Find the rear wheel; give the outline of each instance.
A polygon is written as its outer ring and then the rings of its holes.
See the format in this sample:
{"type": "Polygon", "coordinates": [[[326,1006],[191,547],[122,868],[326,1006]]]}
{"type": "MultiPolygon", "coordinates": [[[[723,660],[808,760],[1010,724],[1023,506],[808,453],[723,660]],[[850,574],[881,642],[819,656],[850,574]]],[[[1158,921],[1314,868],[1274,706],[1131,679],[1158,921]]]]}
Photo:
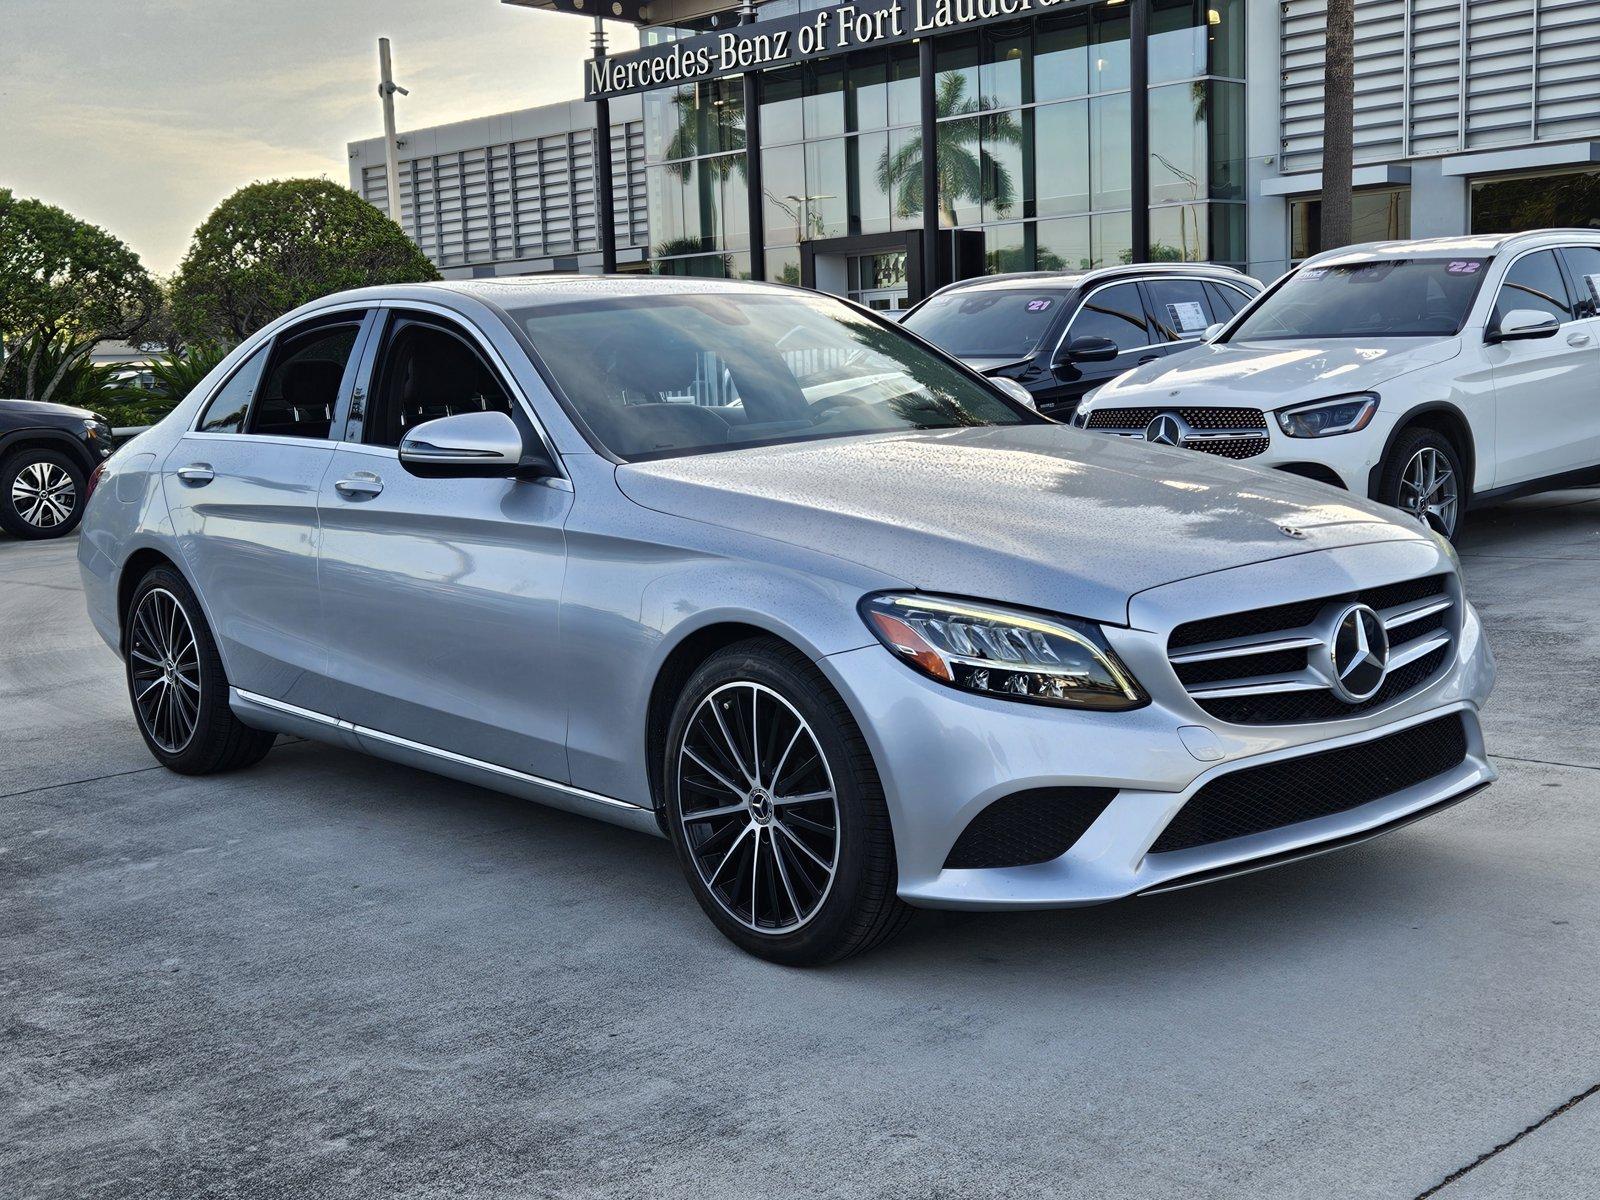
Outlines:
{"type": "Polygon", "coordinates": [[[259,761],[271,748],[276,735],[244,726],[228,707],[228,682],[213,640],[198,603],[187,583],[170,567],[150,569],[137,586],[126,614],[124,643],[127,681],[138,726],[151,753],[166,767],[183,774],[207,774],[244,767],[259,761]]]}
{"type": "Polygon", "coordinates": [[[0,467],[0,525],[17,538],[42,539],[64,536],[77,527],[82,515],[85,475],[80,464],[62,452],[43,449],[24,449],[12,453],[0,467]]]}
{"type": "Polygon", "coordinates": [[[1377,499],[1416,516],[1452,540],[1458,531],[1468,492],[1459,454],[1451,442],[1435,430],[1420,427],[1402,433],[1392,446],[1380,480],[1377,499]]]}
{"type": "Polygon", "coordinates": [[[844,703],[805,655],[776,641],[754,640],[726,648],[696,670],[678,701],[669,730],[664,768],[668,831],[692,890],[704,911],[727,937],[752,954],[789,965],[821,965],[870,948],[902,928],[911,912],[896,896],[897,877],[889,819],[871,755],[844,703]]]}

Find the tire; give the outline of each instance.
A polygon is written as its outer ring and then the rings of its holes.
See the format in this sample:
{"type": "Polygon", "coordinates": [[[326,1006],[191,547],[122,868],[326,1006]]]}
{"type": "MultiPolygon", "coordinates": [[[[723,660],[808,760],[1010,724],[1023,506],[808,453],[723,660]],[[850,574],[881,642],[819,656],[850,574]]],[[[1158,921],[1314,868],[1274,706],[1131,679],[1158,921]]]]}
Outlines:
{"type": "Polygon", "coordinates": [[[1424,516],[1432,528],[1454,541],[1460,531],[1470,491],[1458,451],[1448,438],[1430,428],[1414,428],[1401,433],[1391,447],[1383,466],[1375,499],[1416,516],[1424,516]],[[1435,482],[1431,500],[1426,495],[1419,501],[1418,480],[1426,487],[1430,478],[1435,482]],[[1450,496],[1449,503],[1441,503],[1441,497],[1450,496]],[[1448,468],[1448,478],[1441,473],[1448,468]]]}
{"type": "Polygon", "coordinates": [[[86,472],[77,460],[59,451],[35,448],[14,451],[0,465],[0,527],[19,539],[38,540],[65,536],[78,527],[84,506],[86,472]]]}
{"type": "Polygon", "coordinates": [[[668,731],[662,776],[667,830],[696,901],[725,936],[752,955],[790,966],[814,966],[833,962],[874,947],[902,929],[913,911],[896,896],[897,872],[889,817],[871,754],[847,707],[806,655],[776,640],[754,639],[719,650],[692,674],[678,700],[668,731]]]}
{"type": "Polygon", "coordinates": [[[248,727],[239,721],[228,706],[228,681],[213,638],[192,590],[175,570],[161,565],[146,573],[135,588],[124,619],[125,672],[136,722],[150,752],[166,767],[181,774],[204,775],[242,768],[260,761],[271,748],[277,735],[248,727]]]}

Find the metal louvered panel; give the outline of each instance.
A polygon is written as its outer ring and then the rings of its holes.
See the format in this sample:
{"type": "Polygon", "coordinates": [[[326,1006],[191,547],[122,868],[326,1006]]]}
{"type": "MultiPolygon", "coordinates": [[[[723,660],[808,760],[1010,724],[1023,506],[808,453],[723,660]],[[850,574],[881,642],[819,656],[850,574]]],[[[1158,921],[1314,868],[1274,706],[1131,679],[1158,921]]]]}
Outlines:
{"type": "MultiPolygon", "coordinates": [[[[1355,153],[1357,161],[1382,161],[1404,155],[1403,105],[1406,64],[1406,0],[1358,0],[1356,7],[1355,153]]],[[[1282,140],[1283,171],[1317,170],[1321,163],[1326,0],[1284,0],[1282,23],[1283,117],[1282,140]]]]}
{"type": "Polygon", "coordinates": [[[1475,0],[1469,5],[1465,143],[1471,147],[1526,140],[1531,136],[1535,49],[1534,19],[1526,0],[1475,0]]]}
{"type": "Polygon", "coordinates": [[[1600,0],[1539,0],[1539,26],[1536,88],[1538,105],[1536,136],[1543,141],[1600,131],[1600,0]]]}
{"type": "MultiPolygon", "coordinates": [[[[1600,0],[1356,0],[1355,160],[1376,162],[1483,147],[1600,133],[1600,0]]],[[[1316,171],[1321,159],[1325,0],[1284,0],[1282,7],[1282,171],[1316,171]]]]}
{"type": "MultiPolygon", "coordinates": [[[[460,266],[569,254],[598,248],[591,130],[577,131],[401,161],[400,166],[402,225],[430,258],[441,266],[460,266]]],[[[643,122],[633,121],[612,127],[615,228],[619,247],[647,244],[643,122]]],[[[387,189],[383,166],[364,166],[359,183],[362,197],[387,212],[387,189]]]]}

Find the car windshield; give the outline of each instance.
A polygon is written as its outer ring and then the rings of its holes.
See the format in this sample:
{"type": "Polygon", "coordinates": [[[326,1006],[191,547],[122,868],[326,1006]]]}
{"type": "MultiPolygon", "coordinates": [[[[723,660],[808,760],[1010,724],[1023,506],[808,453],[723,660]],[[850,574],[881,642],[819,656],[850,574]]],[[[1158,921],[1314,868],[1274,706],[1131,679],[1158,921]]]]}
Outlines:
{"type": "Polygon", "coordinates": [[[933,297],[906,318],[904,326],[949,353],[964,358],[988,358],[1014,360],[1030,357],[1062,308],[1069,293],[1059,290],[1015,290],[1008,288],[978,288],[933,297]]]}
{"type": "Polygon", "coordinates": [[[1373,261],[1303,268],[1275,290],[1227,336],[1229,342],[1298,339],[1450,336],[1460,331],[1482,281],[1487,259],[1429,259],[1373,261]]]}
{"type": "Polygon", "coordinates": [[[628,461],[732,449],[748,445],[902,430],[1030,423],[1040,418],[1000,396],[904,334],[835,299],[802,293],[741,291],[662,294],[553,304],[510,310],[571,406],[611,453],[628,461]]]}

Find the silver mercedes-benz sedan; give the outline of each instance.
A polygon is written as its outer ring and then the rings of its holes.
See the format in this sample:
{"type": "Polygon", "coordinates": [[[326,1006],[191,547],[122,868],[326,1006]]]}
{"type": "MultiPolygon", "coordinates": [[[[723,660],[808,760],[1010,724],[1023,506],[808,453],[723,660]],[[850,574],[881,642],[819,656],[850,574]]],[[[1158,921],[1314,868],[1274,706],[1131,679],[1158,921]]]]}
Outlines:
{"type": "Polygon", "coordinates": [[[1173,450],[1101,439],[1043,419],[909,333],[845,302],[793,289],[749,283],[617,277],[393,287],[334,295],[285,316],[239,346],[169,417],[107,461],[93,479],[79,551],[90,616],[123,660],[137,726],[158,761],[189,774],[257,763],[280,734],[303,734],[669,837],[697,901],[722,932],[747,951],[793,965],[830,961],[879,943],[917,907],[1024,908],[1088,904],[1197,883],[1352,844],[1440,810],[1493,780],[1477,717],[1493,680],[1493,662],[1449,544],[1408,517],[1318,484],[1173,450]]]}

